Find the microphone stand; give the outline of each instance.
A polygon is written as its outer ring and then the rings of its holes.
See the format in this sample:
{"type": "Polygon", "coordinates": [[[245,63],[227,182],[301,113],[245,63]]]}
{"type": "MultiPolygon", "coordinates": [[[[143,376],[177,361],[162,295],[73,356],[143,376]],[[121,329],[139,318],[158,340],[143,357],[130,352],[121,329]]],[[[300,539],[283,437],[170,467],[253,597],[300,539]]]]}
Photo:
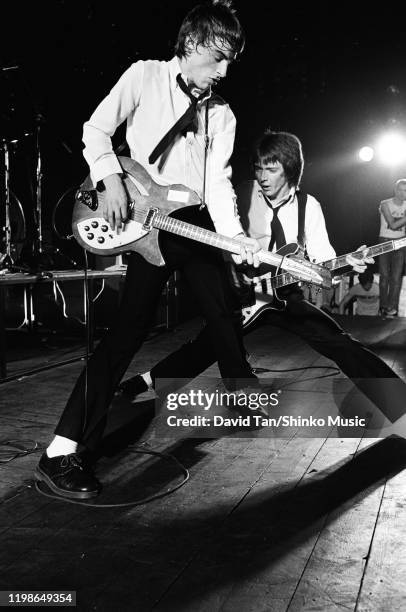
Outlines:
{"type": "MultiPolygon", "coordinates": [[[[44,245],[43,232],[43,225],[42,194],[43,180],[42,157],[42,139],[43,127],[47,120],[39,111],[35,116],[36,122],[35,155],[36,163],[35,186],[35,208],[34,217],[36,228],[36,232],[33,244],[33,263],[36,271],[45,265],[49,264],[49,259],[54,262],[52,258],[54,255],[62,256],[70,262],[75,269],[80,265],[68,255],[60,251],[59,247],[44,245]]],[[[68,153],[72,154],[72,150],[68,146],[63,140],[59,139],[59,142],[68,153]]],[[[55,210],[52,216],[53,230],[60,239],[61,237],[55,226],[55,210]]]]}
{"type": "Polygon", "coordinates": [[[0,251],[0,270],[4,270],[7,272],[27,272],[30,270],[25,266],[16,264],[12,252],[11,221],[11,199],[10,176],[10,144],[16,144],[18,140],[7,141],[7,139],[3,139],[2,144],[4,171],[3,196],[4,196],[4,216],[3,216],[1,229],[4,233],[3,245],[4,245],[4,252],[0,251]]]}
{"type": "Polygon", "coordinates": [[[4,214],[4,225],[1,227],[4,232],[4,244],[5,252],[0,254],[0,269],[10,270],[12,265],[14,264],[11,252],[11,236],[10,213],[10,169],[9,144],[7,140],[3,138],[2,143],[4,166],[4,201],[5,205],[4,214]]]}
{"type": "Polygon", "coordinates": [[[36,124],[35,131],[35,158],[36,162],[35,179],[35,198],[33,215],[34,219],[34,235],[32,245],[32,255],[30,263],[31,271],[35,273],[39,270],[43,262],[44,249],[43,248],[42,217],[42,183],[43,179],[42,166],[41,143],[41,124],[43,120],[43,116],[38,112],[35,117],[36,124]]]}
{"type": "Polygon", "coordinates": [[[36,190],[35,195],[36,213],[35,217],[36,217],[37,230],[34,249],[35,254],[41,256],[43,252],[42,220],[42,182],[43,178],[42,169],[41,146],[41,122],[43,118],[39,112],[36,116],[37,127],[36,125],[36,151],[35,149],[37,163],[36,166],[36,190]]]}

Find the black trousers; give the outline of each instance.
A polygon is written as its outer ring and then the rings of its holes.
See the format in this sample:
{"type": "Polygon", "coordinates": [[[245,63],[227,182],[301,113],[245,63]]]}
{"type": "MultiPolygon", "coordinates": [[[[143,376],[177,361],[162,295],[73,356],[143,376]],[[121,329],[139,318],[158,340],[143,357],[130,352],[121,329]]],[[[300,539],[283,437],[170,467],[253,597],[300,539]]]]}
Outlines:
{"type": "MultiPolygon", "coordinates": [[[[259,322],[259,326],[265,323],[281,328],[298,335],[316,351],[335,362],[339,367],[355,384],[382,412],[392,422],[404,414],[406,407],[406,385],[385,362],[342,329],[336,321],[322,310],[305,300],[300,292],[295,292],[287,302],[286,310],[269,310],[259,322]]],[[[158,363],[151,371],[152,380],[162,378],[194,378],[216,361],[207,328],[203,328],[195,339],[187,343],[158,363]]]]}
{"type": "MultiPolygon", "coordinates": [[[[212,360],[217,361],[227,388],[232,389],[239,379],[256,379],[247,361],[240,331],[239,316],[234,296],[229,286],[221,252],[212,248],[184,238],[161,232],[160,244],[167,265],[160,267],[152,265],[137,253],[130,254],[122,300],[113,325],[98,345],[88,364],[79,377],[54,433],[79,442],[92,449],[96,447],[104,431],[109,405],[117,387],[130,362],[147,335],[154,317],[158,301],[166,282],[174,269],[180,269],[195,295],[206,323],[207,342],[212,343],[212,360]]],[[[188,207],[176,215],[184,220],[208,229],[215,229],[205,208],[202,212],[196,207],[188,207]]],[[[185,366],[179,360],[179,372],[185,366]]]]}

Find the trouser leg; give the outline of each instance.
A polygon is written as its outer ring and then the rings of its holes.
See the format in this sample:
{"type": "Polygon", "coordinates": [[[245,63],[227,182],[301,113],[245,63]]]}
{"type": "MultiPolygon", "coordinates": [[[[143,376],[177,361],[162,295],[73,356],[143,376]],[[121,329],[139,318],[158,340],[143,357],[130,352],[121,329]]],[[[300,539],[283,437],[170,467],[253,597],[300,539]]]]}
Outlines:
{"type": "MultiPolygon", "coordinates": [[[[202,314],[207,322],[207,330],[199,336],[197,348],[202,354],[196,356],[186,368],[193,374],[205,368],[217,359],[220,372],[227,388],[233,388],[234,384],[240,385],[237,380],[256,379],[246,358],[246,353],[243,345],[240,322],[240,314],[237,309],[237,302],[232,293],[226,274],[224,266],[218,264],[214,261],[209,262],[202,259],[196,259],[185,266],[184,273],[190,284],[200,305],[202,314]]],[[[189,357],[192,357],[190,351],[186,351],[189,357]]],[[[195,344],[194,349],[197,353],[195,344]]]]}
{"type": "Polygon", "coordinates": [[[135,353],[139,348],[146,336],[155,313],[156,305],[169,274],[169,268],[153,266],[137,254],[132,254],[129,259],[124,291],[120,307],[114,319],[113,325],[100,342],[85,368],[78,379],[55,431],[56,434],[81,442],[89,447],[94,447],[102,435],[104,429],[108,408],[117,386],[135,353]]]}
{"type": "MultiPolygon", "coordinates": [[[[271,310],[266,316],[266,321],[270,324],[297,334],[315,350],[336,363],[340,368],[392,422],[404,414],[404,407],[406,403],[406,385],[385,362],[342,329],[331,317],[315,306],[304,300],[300,299],[289,304],[286,311],[271,310]]],[[[153,377],[180,377],[181,363],[188,364],[183,371],[192,379],[214,362],[215,357],[208,329],[204,327],[194,340],[184,345],[155,366],[152,371],[153,377]]]]}
{"type": "Polygon", "coordinates": [[[189,341],[160,361],[150,370],[151,377],[154,382],[158,379],[163,378],[176,378],[181,376],[184,379],[193,379],[205,370],[216,361],[215,356],[215,352],[206,323],[195,338],[189,341]]]}
{"type": "MultiPolygon", "coordinates": [[[[380,300],[380,308],[385,310],[389,309],[389,304],[388,300],[389,294],[389,280],[391,265],[391,253],[383,253],[379,258],[379,272],[380,276],[379,280],[380,300]]],[[[380,238],[380,243],[387,240],[380,238]]]]}
{"type": "MultiPolygon", "coordinates": [[[[231,389],[237,379],[256,379],[247,361],[241,335],[239,306],[238,301],[231,288],[222,254],[213,248],[204,245],[190,246],[192,242],[179,238],[172,241],[174,246],[171,250],[170,265],[174,268],[179,268],[195,296],[201,313],[207,323],[207,330],[197,344],[177,353],[171,361],[166,363],[168,375],[176,372],[175,376],[182,377],[195,376],[215,361],[218,361],[220,372],[226,387],[231,389]]],[[[185,209],[180,212],[182,219],[209,229],[214,229],[207,211],[198,212],[185,209]]],[[[164,249],[169,238],[162,233],[161,242],[164,249]]]]}
{"type": "Polygon", "coordinates": [[[399,304],[399,298],[403,276],[404,258],[404,250],[400,249],[389,254],[391,258],[391,266],[389,278],[388,303],[388,310],[395,309],[397,312],[399,304]]]}
{"type": "Polygon", "coordinates": [[[272,311],[268,316],[268,321],[273,325],[285,328],[299,336],[318,352],[336,363],[339,367],[383,413],[392,422],[404,414],[406,403],[406,385],[385,362],[346,332],[327,314],[312,304],[304,300],[288,302],[287,310],[280,312],[272,311]]]}

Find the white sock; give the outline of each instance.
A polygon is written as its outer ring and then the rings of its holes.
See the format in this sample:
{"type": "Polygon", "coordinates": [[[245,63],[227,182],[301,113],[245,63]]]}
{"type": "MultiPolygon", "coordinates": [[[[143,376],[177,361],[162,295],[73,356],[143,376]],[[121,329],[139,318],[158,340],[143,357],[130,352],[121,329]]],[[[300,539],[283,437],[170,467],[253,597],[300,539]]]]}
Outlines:
{"type": "Polygon", "coordinates": [[[149,388],[153,388],[153,382],[150,373],[150,371],[147,372],[141,375],[141,376],[146,384],[147,384],[149,388]]]}
{"type": "Polygon", "coordinates": [[[78,447],[78,443],[74,441],[64,437],[56,435],[51,443],[46,450],[46,455],[50,458],[57,456],[70,454],[76,452],[78,447]]]}

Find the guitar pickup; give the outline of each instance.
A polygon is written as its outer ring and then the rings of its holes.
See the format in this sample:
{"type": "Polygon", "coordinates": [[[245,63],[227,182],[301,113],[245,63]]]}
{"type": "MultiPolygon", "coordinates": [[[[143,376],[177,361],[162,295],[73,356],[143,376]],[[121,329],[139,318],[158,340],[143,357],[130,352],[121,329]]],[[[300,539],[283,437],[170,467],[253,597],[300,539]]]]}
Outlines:
{"type": "Polygon", "coordinates": [[[144,222],[141,228],[145,231],[150,231],[153,227],[153,222],[155,217],[158,212],[158,208],[154,207],[151,207],[148,211],[144,222]]]}
{"type": "Polygon", "coordinates": [[[76,199],[83,204],[89,207],[93,211],[97,210],[98,206],[98,202],[97,191],[93,190],[88,191],[79,189],[76,193],[76,199]]]}

